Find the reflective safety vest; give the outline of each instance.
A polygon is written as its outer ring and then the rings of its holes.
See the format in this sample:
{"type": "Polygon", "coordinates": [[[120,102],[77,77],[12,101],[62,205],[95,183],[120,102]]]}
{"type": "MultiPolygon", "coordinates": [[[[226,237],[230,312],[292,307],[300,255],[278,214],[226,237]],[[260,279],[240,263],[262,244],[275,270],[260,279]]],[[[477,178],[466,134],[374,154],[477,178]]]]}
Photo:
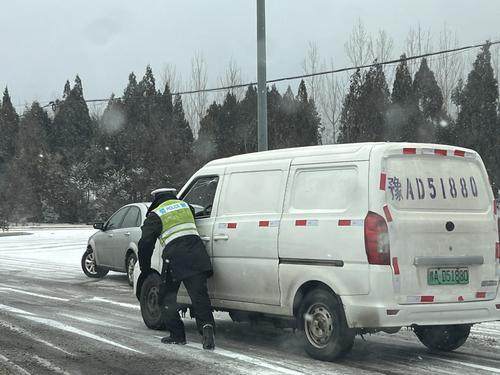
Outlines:
{"type": "Polygon", "coordinates": [[[151,211],[155,213],[160,217],[162,224],[162,231],[159,239],[162,246],[164,246],[168,243],[176,238],[187,235],[199,235],[196,227],[194,218],[188,204],[180,200],[174,200],[167,200],[155,209],[151,211]]]}

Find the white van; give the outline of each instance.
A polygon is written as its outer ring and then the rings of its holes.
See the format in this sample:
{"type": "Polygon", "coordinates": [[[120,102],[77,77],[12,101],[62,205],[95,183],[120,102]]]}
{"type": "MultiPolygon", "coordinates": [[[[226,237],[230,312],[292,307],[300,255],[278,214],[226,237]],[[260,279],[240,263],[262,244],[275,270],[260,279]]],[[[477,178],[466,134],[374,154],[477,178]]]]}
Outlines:
{"type": "MultiPolygon", "coordinates": [[[[434,144],[384,143],[362,143],[286,149],[236,156],[210,162],[197,172],[179,193],[179,197],[196,207],[198,229],[213,262],[214,274],[208,286],[214,309],[229,312],[234,321],[267,319],[297,327],[304,331],[305,349],[314,358],[331,361],[352,349],[355,334],[382,331],[394,333],[404,326],[411,326],[422,343],[431,349],[448,351],[458,348],[466,341],[473,323],[500,320],[500,298],[498,294],[500,270],[496,205],[480,155],[472,150],[434,144]]],[[[157,302],[159,276],[154,274],[136,289],[145,323],[150,328],[163,329],[157,302]]],[[[159,274],[161,268],[160,252],[157,248],[152,262],[159,274]]],[[[186,292],[181,290],[178,301],[183,307],[190,303],[186,292]]]]}

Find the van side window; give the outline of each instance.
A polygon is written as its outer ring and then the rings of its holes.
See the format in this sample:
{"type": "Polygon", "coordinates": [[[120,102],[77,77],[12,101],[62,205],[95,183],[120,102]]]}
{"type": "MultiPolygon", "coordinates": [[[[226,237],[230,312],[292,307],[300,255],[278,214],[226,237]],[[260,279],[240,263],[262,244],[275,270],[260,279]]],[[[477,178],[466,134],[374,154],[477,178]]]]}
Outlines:
{"type": "Polygon", "coordinates": [[[295,175],[291,205],[291,209],[310,210],[328,210],[343,211],[348,209],[351,201],[358,199],[358,176],[357,169],[352,166],[347,168],[313,169],[298,169],[295,175]]]}
{"type": "Polygon", "coordinates": [[[195,211],[195,218],[203,218],[210,217],[212,211],[214,199],[219,179],[219,176],[208,176],[206,177],[201,177],[195,180],[187,191],[183,196],[182,199],[193,207],[195,211]]]}
{"type": "Polygon", "coordinates": [[[223,198],[221,210],[221,215],[228,215],[252,213],[278,213],[281,207],[281,188],[284,178],[284,172],[281,170],[268,170],[266,171],[236,172],[229,175],[226,180],[227,184],[223,193],[223,198]]]}

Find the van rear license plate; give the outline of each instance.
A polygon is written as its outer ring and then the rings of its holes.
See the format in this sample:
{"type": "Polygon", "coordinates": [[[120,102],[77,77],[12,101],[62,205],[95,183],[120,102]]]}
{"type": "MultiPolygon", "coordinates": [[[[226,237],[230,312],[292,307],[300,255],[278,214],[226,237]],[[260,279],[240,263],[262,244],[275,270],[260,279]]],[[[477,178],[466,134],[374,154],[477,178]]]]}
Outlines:
{"type": "Polygon", "coordinates": [[[444,285],[465,284],[469,284],[469,275],[468,268],[430,268],[428,271],[427,281],[428,279],[428,285],[444,285]]]}

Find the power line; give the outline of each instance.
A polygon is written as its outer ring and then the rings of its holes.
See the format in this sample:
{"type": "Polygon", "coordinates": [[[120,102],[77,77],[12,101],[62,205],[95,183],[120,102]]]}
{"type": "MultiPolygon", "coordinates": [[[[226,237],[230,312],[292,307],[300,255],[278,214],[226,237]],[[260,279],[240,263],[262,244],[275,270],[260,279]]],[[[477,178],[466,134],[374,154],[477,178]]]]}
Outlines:
{"type": "MultiPolygon", "coordinates": [[[[482,43],[433,52],[381,62],[376,62],[369,64],[347,67],[336,69],[311,73],[285,77],[268,80],[265,82],[268,84],[301,79],[330,74],[333,74],[355,70],[369,68],[377,66],[382,66],[396,64],[404,61],[408,61],[420,59],[428,57],[452,53],[457,54],[467,50],[483,47],[486,43],[482,43]]],[[[258,82],[250,82],[246,83],[224,86],[204,89],[180,91],[171,93],[172,96],[179,95],[187,95],[199,93],[205,93],[229,90],[251,86],[256,86],[258,82]]],[[[108,98],[104,99],[88,99],[84,101],[88,103],[105,102],[111,100],[108,98]]],[[[500,44],[500,40],[498,41],[487,42],[490,46],[500,44]]],[[[41,108],[46,108],[50,106],[54,106],[54,102],[50,102],[41,108]]],[[[143,95],[136,97],[131,97],[127,99],[144,99],[143,95]]],[[[124,98],[115,98],[119,100],[124,98]]]]}

